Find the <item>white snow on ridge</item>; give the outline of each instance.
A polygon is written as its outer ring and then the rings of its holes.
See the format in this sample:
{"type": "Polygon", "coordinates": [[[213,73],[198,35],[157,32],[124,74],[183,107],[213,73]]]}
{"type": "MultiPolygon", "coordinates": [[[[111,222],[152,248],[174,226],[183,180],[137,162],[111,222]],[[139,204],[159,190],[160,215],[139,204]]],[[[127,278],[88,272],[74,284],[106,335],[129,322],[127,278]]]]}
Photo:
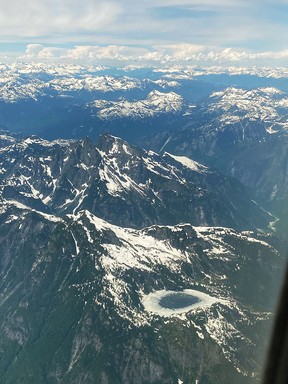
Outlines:
{"type": "Polygon", "coordinates": [[[92,77],[92,76],[87,75],[81,78],[73,77],[56,78],[44,85],[47,87],[51,87],[59,92],[68,92],[84,90],[91,91],[95,91],[108,92],[118,90],[127,90],[136,88],[140,86],[139,80],[126,77],[118,78],[112,76],[104,75],[92,77]]]}
{"type": "Polygon", "coordinates": [[[186,167],[194,171],[201,173],[207,173],[209,170],[209,168],[187,157],[183,156],[179,156],[173,155],[167,152],[165,152],[164,155],[168,155],[169,156],[186,167]]]}
{"type": "Polygon", "coordinates": [[[178,249],[171,246],[171,244],[165,241],[157,239],[149,234],[149,229],[158,228],[166,228],[171,230],[171,232],[180,232],[187,225],[191,226],[196,233],[198,238],[205,240],[211,247],[207,252],[217,258],[220,254],[224,258],[228,257],[233,250],[223,239],[223,235],[228,235],[271,248],[269,244],[261,240],[252,237],[252,233],[245,231],[240,233],[236,232],[232,229],[224,227],[196,227],[189,224],[181,224],[174,226],[152,226],[140,230],[129,228],[120,227],[109,223],[87,211],[81,211],[75,215],[68,215],[76,221],[82,220],[83,213],[95,227],[97,230],[104,231],[109,230],[115,233],[121,245],[114,246],[109,243],[104,243],[104,247],[110,248],[111,253],[110,257],[114,258],[117,263],[114,263],[114,267],[123,265],[124,269],[129,268],[136,262],[138,267],[146,270],[149,264],[149,269],[156,265],[165,263],[176,270],[178,269],[177,264],[187,260],[187,255],[178,249]],[[130,254],[129,262],[127,264],[127,255],[130,254]]]}
{"type": "Polygon", "coordinates": [[[166,228],[174,232],[182,231],[185,226],[189,225],[196,233],[198,238],[204,240],[208,248],[203,250],[207,255],[208,258],[221,259],[226,262],[232,262],[235,258],[235,249],[229,243],[225,242],[223,236],[228,235],[234,238],[242,239],[249,242],[257,243],[261,246],[271,248],[271,246],[263,241],[253,238],[251,232],[246,232],[238,233],[231,229],[222,227],[194,227],[189,224],[182,224],[174,226],[153,226],[140,230],[129,228],[124,228],[111,224],[87,211],[81,211],[75,215],[67,215],[77,222],[84,226],[83,216],[87,217],[90,222],[94,225],[96,230],[103,233],[103,241],[102,245],[107,251],[107,255],[102,255],[102,262],[107,272],[112,273],[127,270],[134,268],[144,271],[152,271],[159,266],[165,266],[176,273],[181,271],[181,265],[185,262],[189,261],[189,253],[172,246],[168,240],[160,240],[153,236],[154,230],[157,231],[157,228],[166,228]],[[105,242],[105,231],[110,231],[114,233],[118,242],[105,242]]]}
{"type": "MultiPolygon", "coordinates": [[[[95,227],[96,230],[105,231],[110,230],[116,235],[118,240],[117,244],[107,243],[102,244],[104,248],[108,251],[108,256],[102,255],[102,263],[107,271],[126,270],[133,268],[150,271],[157,265],[168,265],[171,270],[178,271],[180,261],[186,260],[186,256],[181,251],[171,247],[171,246],[163,241],[155,239],[153,236],[147,234],[143,231],[120,227],[110,224],[85,210],[85,214],[89,220],[95,227]]],[[[74,216],[70,215],[75,220],[81,220],[83,213],[83,211],[74,216]]]]}
{"type": "Polygon", "coordinates": [[[125,154],[132,155],[130,147],[120,141],[119,143],[117,137],[111,147],[108,154],[98,150],[103,160],[102,161],[99,168],[99,175],[101,180],[105,182],[108,193],[113,196],[119,196],[124,192],[133,190],[143,196],[148,196],[151,189],[148,184],[140,184],[133,179],[133,174],[129,177],[129,171],[134,167],[136,167],[143,162],[147,170],[155,174],[160,176],[164,179],[172,179],[182,184],[186,182],[184,178],[181,177],[181,173],[177,171],[176,167],[170,165],[163,161],[159,155],[151,151],[146,152],[140,156],[133,154],[132,159],[128,156],[125,164],[122,157],[118,158],[118,154],[124,152],[125,154]]]}
{"type": "Polygon", "coordinates": [[[138,184],[132,179],[124,172],[123,173],[119,170],[117,162],[113,159],[115,161],[110,161],[104,154],[103,158],[105,159],[103,163],[99,169],[100,180],[104,181],[106,185],[107,191],[110,195],[115,196],[121,196],[122,193],[133,189],[138,193],[145,196],[145,184],[144,187],[138,184]]]}
{"type": "Polygon", "coordinates": [[[47,220],[53,222],[63,222],[63,219],[52,214],[48,214],[31,208],[15,200],[10,199],[6,199],[5,202],[7,205],[11,205],[16,207],[22,210],[33,212],[34,212],[43,217],[47,220]]]}
{"type": "Polygon", "coordinates": [[[1,141],[5,143],[5,147],[6,146],[10,145],[16,142],[16,139],[14,137],[4,134],[0,134],[0,144],[1,142],[1,141]]]}
{"type": "Polygon", "coordinates": [[[131,118],[140,117],[151,117],[158,114],[165,113],[176,113],[182,111],[184,100],[181,96],[173,92],[164,93],[154,90],[148,94],[146,99],[134,101],[129,101],[122,99],[118,101],[96,100],[92,105],[99,110],[97,113],[98,117],[104,120],[110,118],[127,117],[131,118]]]}
{"type": "Polygon", "coordinates": [[[251,90],[247,90],[233,87],[229,87],[221,91],[213,92],[209,97],[212,102],[211,102],[207,109],[214,112],[221,110],[222,114],[219,120],[225,124],[232,124],[240,122],[243,118],[243,114],[251,120],[261,119],[266,122],[274,123],[280,119],[283,114],[279,109],[288,108],[288,99],[286,93],[272,87],[264,87],[251,90]]]}
{"type": "Polygon", "coordinates": [[[262,87],[258,88],[260,92],[261,90],[262,92],[267,94],[268,95],[282,95],[286,94],[282,91],[274,87],[262,87]]]}

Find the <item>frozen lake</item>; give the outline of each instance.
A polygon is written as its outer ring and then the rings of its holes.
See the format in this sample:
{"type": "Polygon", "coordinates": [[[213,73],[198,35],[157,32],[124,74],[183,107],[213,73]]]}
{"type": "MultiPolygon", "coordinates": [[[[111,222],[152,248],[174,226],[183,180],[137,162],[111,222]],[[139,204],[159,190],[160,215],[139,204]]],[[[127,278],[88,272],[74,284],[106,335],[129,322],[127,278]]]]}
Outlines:
{"type": "Polygon", "coordinates": [[[146,311],[154,313],[159,315],[168,317],[188,312],[194,309],[201,308],[206,308],[217,302],[220,303],[220,302],[224,303],[225,301],[209,295],[200,291],[189,289],[181,291],[162,290],[151,292],[150,294],[142,296],[142,303],[146,311]]]}
{"type": "Polygon", "coordinates": [[[159,300],[159,305],[162,307],[171,309],[175,309],[184,308],[193,304],[195,304],[200,301],[200,299],[193,295],[181,292],[174,292],[176,293],[171,293],[164,296],[159,300]]]}

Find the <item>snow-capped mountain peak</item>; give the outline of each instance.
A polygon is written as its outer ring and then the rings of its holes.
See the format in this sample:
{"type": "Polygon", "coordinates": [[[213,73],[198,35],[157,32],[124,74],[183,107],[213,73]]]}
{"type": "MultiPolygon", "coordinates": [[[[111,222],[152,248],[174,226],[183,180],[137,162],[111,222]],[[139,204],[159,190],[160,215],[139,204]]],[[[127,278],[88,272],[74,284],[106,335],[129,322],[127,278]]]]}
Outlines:
{"type": "Polygon", "coordinates": [[[181,96],[173,92],[165,93],[155,90],[148,94],[146,98],[142,100],[130,101],[123,99],[116,101],[97,100],[92,104],[94,108],[98,109],[97,116],[102,119],[121,118],[146,118],[169,113],[175,114],[180,112],[184,106],[184,101],[181,96]]]}

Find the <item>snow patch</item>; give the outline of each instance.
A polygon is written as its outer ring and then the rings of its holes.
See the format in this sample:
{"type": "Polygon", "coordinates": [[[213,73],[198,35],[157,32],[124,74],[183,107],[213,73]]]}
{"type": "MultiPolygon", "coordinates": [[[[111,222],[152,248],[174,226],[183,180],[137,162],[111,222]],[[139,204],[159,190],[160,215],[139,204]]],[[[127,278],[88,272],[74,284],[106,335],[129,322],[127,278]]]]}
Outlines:
{"type": "Polygon", "coordinates": [[[173,155],[169,153],[165,152],[164,155],[168,155],[169,156],[186,167],[194,171],[201,173],[207,173],[208,169],[209,168],[187,157],[183,156],[179,156],[173,155]]]}

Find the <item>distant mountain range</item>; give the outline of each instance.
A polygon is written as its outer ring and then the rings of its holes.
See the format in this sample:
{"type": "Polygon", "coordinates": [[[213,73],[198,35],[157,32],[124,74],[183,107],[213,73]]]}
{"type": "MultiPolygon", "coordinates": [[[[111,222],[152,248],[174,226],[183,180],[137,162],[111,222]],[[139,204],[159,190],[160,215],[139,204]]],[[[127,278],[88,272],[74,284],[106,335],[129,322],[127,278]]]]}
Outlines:
{"type": "Polygon", "coordinates": [[[156,126],[153,121],[155,117],[159,126],[159,116],[166,121],[161,128],[167,127],[167,122],[179,128],[192,120],[196,109],[203,115],[203,109],[212,113],[217,111],[222,114],[221,123],[235,124],[245,117],[255,122],[264,120],[267,124],[266,129],[278,130],[285,127],[286,121],[284,117],[287,113],[287,73],[282,69],[270,71],[270,76],[265,78],[263,70],[229,69],[225,71],[215,68],[203,70],[174,68],[154,69],[128,68],[124,69],[96,67],[33,65],[16,64],[12,66],[0,65],[0,124],[11,130],[45,135],[51,139],[62,137],[68,138],[97,137],[103,130],[118,131],[117,135],[127,139],[140,123],[142,130],[135,137],[145,136],[143,124],[156,126]],[[181,115],[184,120],[179,121],[181,115]]]}

